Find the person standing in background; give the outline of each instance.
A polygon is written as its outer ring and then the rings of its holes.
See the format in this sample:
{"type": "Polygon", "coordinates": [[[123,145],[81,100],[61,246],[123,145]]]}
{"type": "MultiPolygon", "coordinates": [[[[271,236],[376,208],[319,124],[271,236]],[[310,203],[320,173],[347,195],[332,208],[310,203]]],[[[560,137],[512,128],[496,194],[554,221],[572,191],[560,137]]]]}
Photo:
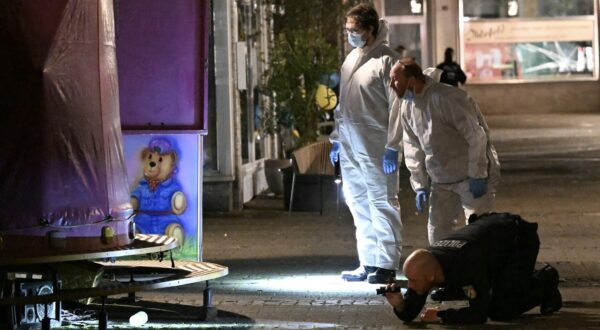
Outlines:
{"type": "Polygon", "coordinates": [[[443,71],[440,82],[455,86],[458,86],[458,84],[465,84],[467,79],[466,75],[458,63],[454,62],[453,58],[454,54],[453,48],[446,48],[444,55],[444,62],[440,63],[437,68],[443,71]]]}
{"type": "Polygon", "coordinates": [[[391,110],[395,95],[389,88],[390,78],[389,74],[398,56],[387,44],[388,25],[384,20],[380,20],[378,14],[371,5],[360,4],[350,9],[346,16],[345,25],[349,42],[354,48],[347,56],[341,68],[340,105],[335,112],[335,128],[330,137],[332,148],[330,155],[332,163],[339,161],[344,182],[343,186],[346,202],[352,214],[356,230],[357,249],[360,265],[356,270],[342,272],[341,277],[347,281],[367,281],[371,283],[388,283],[395,280],[396,271],[399,267],[401,248],[401,233],[402,227],[398,197],[399,186],[398,164],[402,146],[401,135],[397,131],[401,130],[398,112],[392,113],[391,110]]]}
{"type": "Polygon", "coordinates": [[[398,45],[394,50],[399,54],[399,58],[401,59],[406,57],[407,56],[407,52],[406,48],[402,45],[398,45]]]}

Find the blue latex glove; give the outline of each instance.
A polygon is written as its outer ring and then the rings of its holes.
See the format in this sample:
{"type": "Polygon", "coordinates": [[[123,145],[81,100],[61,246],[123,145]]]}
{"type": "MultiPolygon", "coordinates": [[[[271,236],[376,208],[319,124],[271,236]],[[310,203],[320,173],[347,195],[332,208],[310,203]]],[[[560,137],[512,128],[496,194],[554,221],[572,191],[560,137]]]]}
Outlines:
{"type": "Polygon", "coordinates": [[[389,174],[393,173],[397,170],[398,166],[398,151],[386,148],[383,158],[383,169],[385,174],[389,174]]]}
{"type": "Polygon", "coordinates": [[[332,147],[329,155],[331,163],[335,166],[335,163],[339,161],[340,145],[340,143],[338,142],[332,142],[332,147]]]}
{"type": "Polygon", "coordinates": [[[423,207],[426,202],[427,202],[429,193],[427,189],[420,189],[416,191],[416,207],[419,213],[423,213],[424,209],[423,207]]]}
{"type": "Polygon", "coordinates": [[[469,190],[473,195],[474,199],[481,197],[486,194],[487,190],[487,179],[485,178],[477,179],[471,178],[469,181],[469,190]]]}

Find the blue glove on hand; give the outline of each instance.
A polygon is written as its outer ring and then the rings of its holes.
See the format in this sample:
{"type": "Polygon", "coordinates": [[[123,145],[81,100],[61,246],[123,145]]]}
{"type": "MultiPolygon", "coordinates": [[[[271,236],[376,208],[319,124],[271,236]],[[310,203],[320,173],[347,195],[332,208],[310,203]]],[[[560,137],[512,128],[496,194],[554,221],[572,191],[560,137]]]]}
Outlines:
{"type": "Polygon", "coordinates": [[[423,213],[424,209],[423,208],[424,204],[427,202],[429,193],[426,189],[420,189],[416,191],[416,207],[419,213],[423,213]]]}
{"type": "Polygon", "coordinates": [[[386,148],[383,159],[383,169],[385,174],[389,174],[393,173],[397,170],[398,166],[398,151],[386,148]]]}
{"type": "Polygon", "coordinates": [[[336,166],[335,165],[335,163],[339,161],[340,145],[340,143],[338,142],[332,142],[332,147],[329,155],[332,165],[336,166]]]}
{"type": "Polygon", "coordinates": [[[469,181],[469,191],[474,195],[472,196],[476,199],[486,194],[487,190],[487,179],[485,178],[477,179],[471,178],[469,181]]]}

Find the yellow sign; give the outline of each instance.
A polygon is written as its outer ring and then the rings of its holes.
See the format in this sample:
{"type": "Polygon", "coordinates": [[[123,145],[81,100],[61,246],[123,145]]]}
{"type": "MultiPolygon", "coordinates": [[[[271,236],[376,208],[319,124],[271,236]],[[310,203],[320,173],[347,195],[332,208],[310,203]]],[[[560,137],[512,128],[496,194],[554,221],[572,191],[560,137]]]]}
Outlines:
{"type": "Polygon", "coordinates": [[[539,20],[483,21],[470,21],[464,22],[464,36],[465,44],[490,43],[511,43],[532,42],[555,41],[587,41],[594,40],[594,28],[595,20],[591,19],[558,19],[554,20],[539,20]]]}

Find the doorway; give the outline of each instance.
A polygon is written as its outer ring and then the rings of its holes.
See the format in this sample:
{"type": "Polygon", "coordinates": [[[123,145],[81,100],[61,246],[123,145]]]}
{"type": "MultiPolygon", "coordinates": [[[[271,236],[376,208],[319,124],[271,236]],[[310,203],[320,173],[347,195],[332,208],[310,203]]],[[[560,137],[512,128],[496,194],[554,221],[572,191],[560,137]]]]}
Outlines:
{"type": "Polygon", "coordinates": [[[431,66],[430,59],[427,28],[426,1],[422,0],[380,0],[381,15],[389,24],[389,33],[388,38],[390,47],[397,50],[400,45],[405,48],[405,53],[401,56],[412,58],[424,68],[431,66]]]}

